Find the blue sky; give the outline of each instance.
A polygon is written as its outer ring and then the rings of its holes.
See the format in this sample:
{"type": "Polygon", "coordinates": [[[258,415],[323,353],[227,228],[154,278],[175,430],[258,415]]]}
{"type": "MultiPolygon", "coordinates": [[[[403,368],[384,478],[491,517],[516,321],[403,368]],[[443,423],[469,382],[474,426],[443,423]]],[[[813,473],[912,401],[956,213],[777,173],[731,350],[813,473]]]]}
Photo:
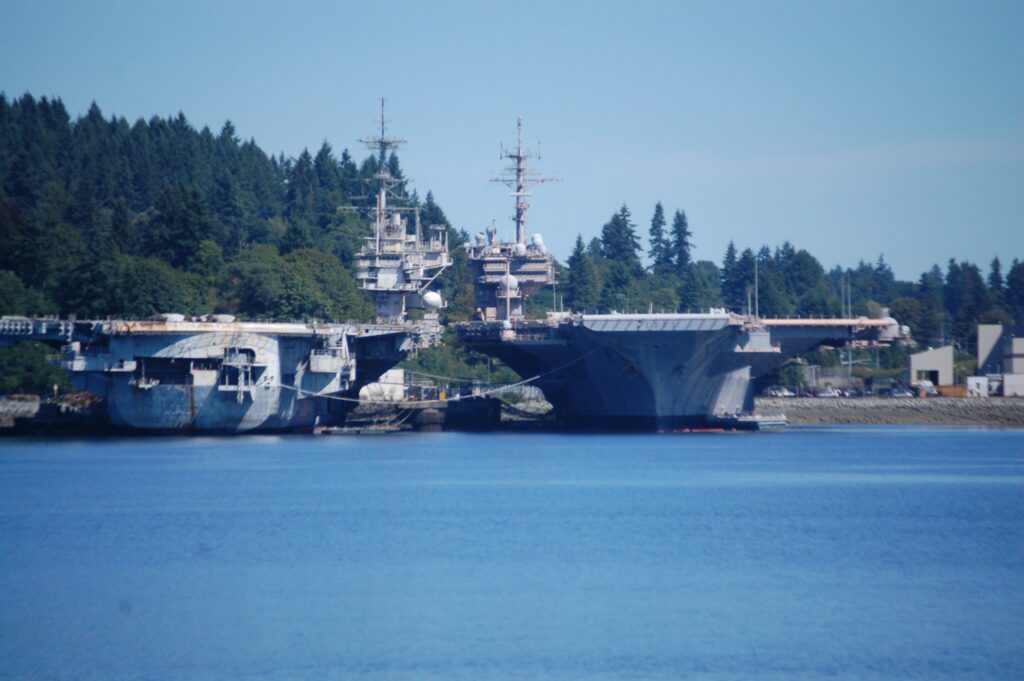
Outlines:
{"type": "Polygon", "coordinates": [[[627,203],[644,235],[655,201],[687,211],[700,257],[719,261],[730,238],[741,247],[789,241],[814,253],[827,267],[885,256],[900,278],[914,278],[931,264],[955,257],[980,262],[1024,256],[1024,2],[777,3],[587,2],[446,3],[10,2],[0,0],[0,88],[10,97],[24,93],[61,97],[72,113],[83,113],[94,99],[106,113],[135,118],[184,112],[194,125],[219,129],[226,119],[269,152],[293,155],[326,141],[364,156],[356,140],[374,130],[378,97],[386,96],[393,131],[409,140],[400,157],[421,196],[431,188],[453,223],[474,233],[495,219],[502,233],[511,233],[512,204],[503,187],[487,182],[500,171],[499,142],[512,142],[516,116],[523,116],[527,141],[542,141],[540,171],[565,180],[536,190],[528,231],[540,231],[556,256],[566,257],[577,232],[592,238],[620,204],[627,203]]]}

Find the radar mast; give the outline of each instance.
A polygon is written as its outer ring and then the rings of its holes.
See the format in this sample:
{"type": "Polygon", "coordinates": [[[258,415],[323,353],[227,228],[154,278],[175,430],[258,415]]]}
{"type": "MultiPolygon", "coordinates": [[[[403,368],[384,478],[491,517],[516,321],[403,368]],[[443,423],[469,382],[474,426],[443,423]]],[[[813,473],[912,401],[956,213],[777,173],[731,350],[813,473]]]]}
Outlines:
{"type": "Polygon", "coordinates": [[[516,243],[526,244],[526,214],[530,205],[526,199],[532,194],[527,190],[530,186],[560,181],[554,178],[546,178],[538,177],[535,171],[529,170],[526,163],[528,158],[540,158],[539,151],[535,154],[524,149],[522,135],[522,117],[518,117],[516,146],[514,150],[507,150],[502,147],[500,154],[500,158],[512,160],[514,164],[504,169],[500,176],[492,180],[506,185],[513,190],[510,195],[516,198],[516,210],[514,219],[516,226],[516,243]]]}
{"type": "Polygon", "coordinates": [[[497,228],[492,224],[475,236],[473,241],[465,243],[468,265],[474,277],[475,304],[478,318],[485,321],[497,320],[510,321],[524,319],[526,299],[547,285],[556,285],[552,261],[540,234],[534,234],[528,243],[526,236],[526,216],[530,186],[556,181],[551,178],[542,178],[527,167],[526,159],[540,156],[525,150],[522,139],[522,119],[518,117],[516,149],[509,151],[502,148],[500,158],[515,161],[499,177],[492,180],[509,186],[516,201],[516,239],[511,242],[503,242],[497,239],[497,228]]]}

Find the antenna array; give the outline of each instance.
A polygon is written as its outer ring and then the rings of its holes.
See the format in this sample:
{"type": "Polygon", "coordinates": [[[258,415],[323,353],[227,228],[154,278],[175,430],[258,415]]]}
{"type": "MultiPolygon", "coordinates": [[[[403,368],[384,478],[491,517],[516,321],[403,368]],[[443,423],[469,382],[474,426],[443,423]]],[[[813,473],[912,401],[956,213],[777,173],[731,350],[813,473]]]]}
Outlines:
{"type": "Polygon", "coordinates": [[[528,170],[526,160],[533,157],[540,158],[539,153],[535,154],[524,150],[522,138],[522,119],[520,116],[517,120],[517,142],[515,150],[507,150],[502,147],[500,154],[501,159],[510,159],[515,163],[506,168],[499,177],[492,180],[506,185],[513,190],[510,195],[516,198],[516,211],[515,215],[516,233],[516,243],[526,244],[526,213],[530,205],[525,198],[532,194],[526,190],[529,186],[561,181],[555,178],[544,178],[538,177],[535,171],[528,170]]]}

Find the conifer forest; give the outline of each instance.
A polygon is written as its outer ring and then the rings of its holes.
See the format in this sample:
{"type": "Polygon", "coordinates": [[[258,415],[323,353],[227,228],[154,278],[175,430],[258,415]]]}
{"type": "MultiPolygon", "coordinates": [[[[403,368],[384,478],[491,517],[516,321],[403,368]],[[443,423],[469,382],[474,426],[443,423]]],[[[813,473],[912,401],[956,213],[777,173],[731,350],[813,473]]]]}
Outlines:
{"type": "MultiPolygon", "coordinates": [[[[378,170],[375,156],[358,159],[325,143],[314,153],[304,150],[295,157],[269,155],[252,139],[242,141],[229,121],[218,132],[192,127],[185,115],[134,121],[106,116],[97,105],[73,119],[60,99],[28,95],[0,100],[0,314],[148,317],[169,311],[189,314],[228,313],[251,319],[371,320],[374,312],[353,278],[353,259],[370,228],[368,210],[373,200],[368,182],[378,170]]],[[[558,286],[535,297],[529,309],[537,315],[557,304],[576,311],[693,311],[715,307],[746,311],[757,276],[757,306],[761,316],[836,316],[848,297],[854,315],[878,316],[885,307],[925,346],[951,342],[964,352],[973,351],[977,322],[1024,322],[1024,263],[1003,253],[985,265],[949,259],[910,281],[897,280],[883,255],[852,267],[827,267],[798,245],[730,244],[720,259],[699,249],[700,225],[690,225],[683,207],[665,208],[659,203],[641,216],[623,204],[602,225],[574,225],[579,235],[565,265],[557,264],[558,286]]],[[[431,192],[422,197],[401,183],[397,201],[421,207],[423,222],[447,226],[455,264],[439,279],[449,321],[473,318],[472,287],[461,246],[470,235],[452,228],[431,192]]],[[[397,155],[388,159],[390,174],[404,178],[397,155]]]]}

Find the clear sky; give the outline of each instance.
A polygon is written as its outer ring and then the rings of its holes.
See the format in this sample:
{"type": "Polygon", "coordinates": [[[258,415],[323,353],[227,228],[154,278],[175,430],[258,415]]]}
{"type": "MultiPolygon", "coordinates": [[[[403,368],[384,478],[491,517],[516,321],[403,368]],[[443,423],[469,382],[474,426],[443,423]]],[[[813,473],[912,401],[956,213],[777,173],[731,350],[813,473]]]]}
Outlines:
{"type": "Polygon", "coordinates": [[[644,234],[657,199],[670,211],[686,209],[700,257],[719,261],[730,238],[741,247],[790,241],[818,256],[827,267],[885,256],[900,278],[914,278],[931,264],[955,257],[987,265],[993,256],[1024,259],[1024,3],[962,2],[706,2],[373,2],[312,4],[293,2],[0,2],[0,89],[8,95],[58,96],[75,115],[95,100],[105,113],[135,118],[184,112],[193,124],[218,130],[226,119],[269,152],[293,155],[326,141],[364,156],[356,140],[374,131],[378,97],[386,97],[393,132],[410,141],[399,156],[420,195],[431,189],[453,223],[475,233],[495,219],[502,234],[511,233],[512,204],[503,187],[487,182],[500,171],[499,142],[512,142],[516,116],[523,116],[527,141],[542,141],[540,170],[565,182],[538,188],[527,229],[541,232],[555,255],[565,259],[577,232],[589,239],[624,201],[644,234]]]}

